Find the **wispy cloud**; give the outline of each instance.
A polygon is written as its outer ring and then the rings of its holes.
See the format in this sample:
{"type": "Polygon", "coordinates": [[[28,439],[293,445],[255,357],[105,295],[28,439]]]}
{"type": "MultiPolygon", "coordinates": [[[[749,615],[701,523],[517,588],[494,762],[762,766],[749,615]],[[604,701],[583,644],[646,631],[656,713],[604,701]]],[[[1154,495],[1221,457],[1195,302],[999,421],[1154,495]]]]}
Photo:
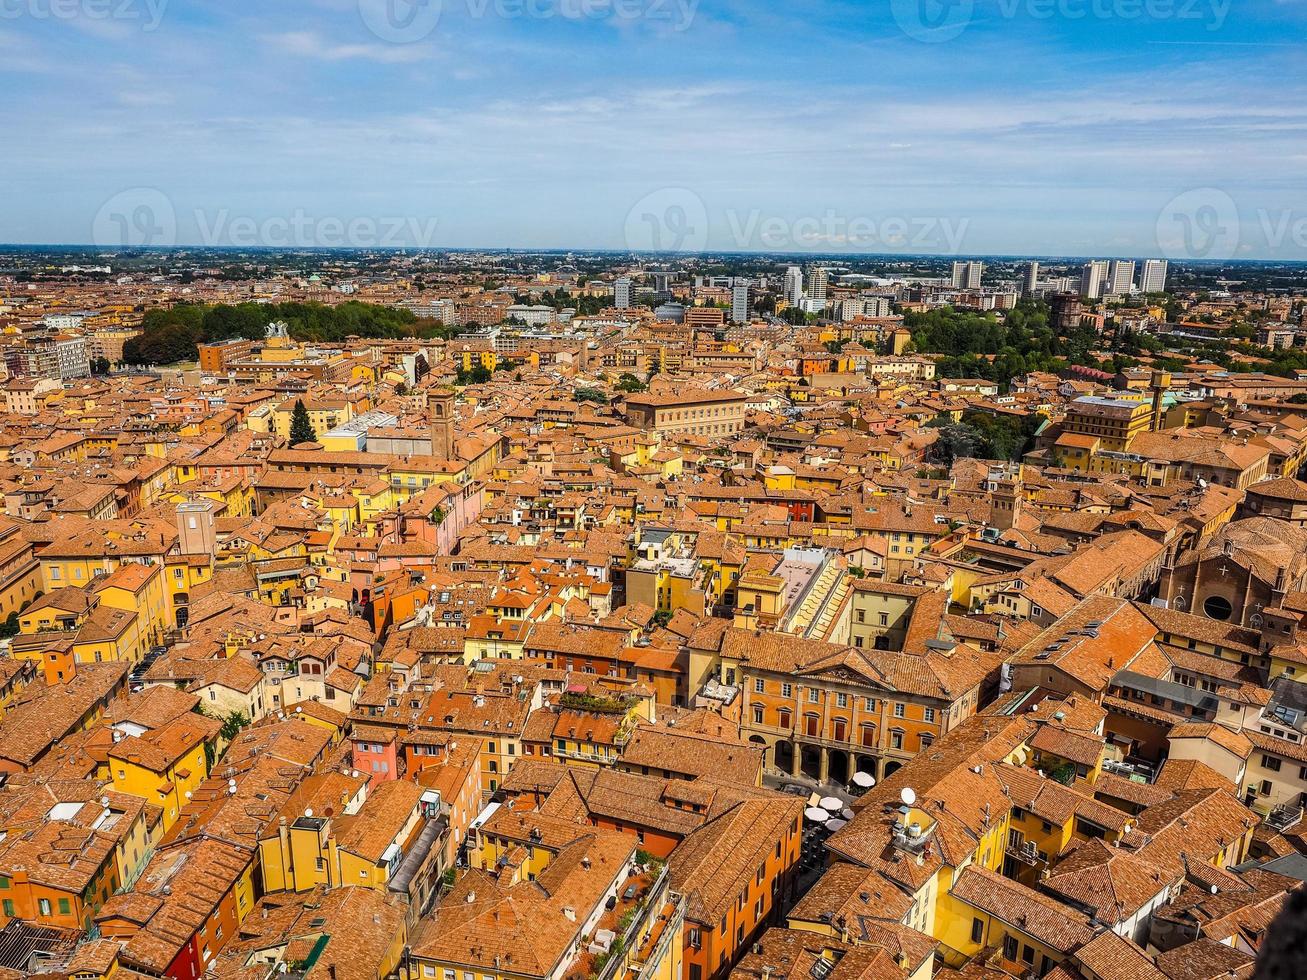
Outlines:
{"type": "Polygon", "coordinates": [[[261,40],[275,51],[294,56],[330,62],[358,60],[369,61],[381,64],[406,64],[425,60],[433,56],[429,46],[387,44],[383,43],[345,43],[331,40],[316,32],[310,31],[290,31],[282,33],[262,35],[261,40]]]}

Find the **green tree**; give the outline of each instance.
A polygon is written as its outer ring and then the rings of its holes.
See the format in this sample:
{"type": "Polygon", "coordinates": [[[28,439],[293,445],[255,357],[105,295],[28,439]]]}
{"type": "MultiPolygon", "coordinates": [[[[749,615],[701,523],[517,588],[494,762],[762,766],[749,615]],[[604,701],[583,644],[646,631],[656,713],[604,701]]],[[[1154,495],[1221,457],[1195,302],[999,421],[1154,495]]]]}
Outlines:
{"type": "Polygon", "coordinates": [[[240,711],[233,711],[223,719],[220,735],[223,740],[227,742],[234,740],[241,730],[251,722],[249,716],[240,711]]]}
{"type": "Polygon", "coordinates": [[[298,399],[294,406],[290,430],[290,443],[294,445],[306,442],[315,442],[317,437],[308,412],[302,401],[298,399]]]}
{"type": "Polygon", "coordinates": [[[629,393],[637,393],[647,391],[647,386],[634,375],[629,373],[623,373],[620,377],[615,387],[621,391],[629,393]]]}

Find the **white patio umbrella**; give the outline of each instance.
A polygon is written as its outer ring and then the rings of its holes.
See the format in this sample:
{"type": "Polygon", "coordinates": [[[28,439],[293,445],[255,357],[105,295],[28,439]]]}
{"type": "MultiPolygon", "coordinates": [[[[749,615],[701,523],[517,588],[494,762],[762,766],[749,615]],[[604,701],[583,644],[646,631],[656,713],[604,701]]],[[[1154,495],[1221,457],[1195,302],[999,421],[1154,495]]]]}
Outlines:
{"type": "Polygon", "coordinates": [[[821,800],[821,806],[832,813],[838,813],[843,810],[844,806],[843,801],[836,797],[828,796],[821,800]]]}
{"type": "Polygon", "coordinates": [[[870,773],[859,771],[853,775],[853,781],[857,786],[865,788],[870,788],[874,786],[876,782],[875,778],[870,773]]]}
{"type": "Polygon", "coordinates": [[[837,831],[847,825],[848,821],[841,818],[834,818],[825,823],[826,828],[832,831],[837,831]]]}
{"type": "Polygon", "coordinates": [[[830,819],[830,814],[824,809],[817,807],[810,807],[805,810],[805,815],[808,820],[815,823],[824,823],[830,819]]]}

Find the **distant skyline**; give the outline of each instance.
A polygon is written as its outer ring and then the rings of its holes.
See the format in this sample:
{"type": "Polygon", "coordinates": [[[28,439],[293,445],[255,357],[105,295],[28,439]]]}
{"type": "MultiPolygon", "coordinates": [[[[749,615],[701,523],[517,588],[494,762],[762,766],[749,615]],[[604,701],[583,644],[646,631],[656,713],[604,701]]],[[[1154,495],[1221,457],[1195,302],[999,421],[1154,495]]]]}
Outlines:
{"type": "Polygon", "coordinates": [[[892,0],[767,4],[746,0],[286,0],[273,4],[170,0],[0,0],[0,120],[7,137],[0,179],[0,242],[33,244],[132,244],[700,250],[798,254],[1222,258],[1307,260],[1307,2],[1300,0],[892,0]]]}

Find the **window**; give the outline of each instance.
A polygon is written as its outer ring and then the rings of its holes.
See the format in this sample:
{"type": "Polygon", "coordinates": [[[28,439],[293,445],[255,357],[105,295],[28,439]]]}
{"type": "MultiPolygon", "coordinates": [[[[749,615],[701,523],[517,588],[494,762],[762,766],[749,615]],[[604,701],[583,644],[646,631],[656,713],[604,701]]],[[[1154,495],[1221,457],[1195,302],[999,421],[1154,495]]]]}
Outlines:
{"type": "Polygon", "coordinates": [[[905,704],[900,702],[895,704],[893,713],[895,718],[905,718],[905,704]]]}
{"type": "Polygon", "coordinates": [[[764,709],[762,705],[753,705],[753,723],[760,726],[763,722],[764,709]]]}
{"type": "Polygon", "coordinates": [[[1264,768],[1273,772],[1278,772],[1281,768],[1281,760],[1271,756],[1263,754],[1261,758],[1261,763],[1264,768]]]}
{"type": "Polygon", "coordinates": [[[980,944],[983,942],[984,930],[984,922],[979,918],[973,918],[971,933],[971,940],[973,943],[980,944]]]}
{"type": "Polygon", "coordinates": [[[867,712],[874,712],[876,709],[876,703],[875,698],[871,697],[864,698],[864,707],[867,712]]]}
{"type": "Polygon", "coordinates": [[[38,900],[39,914],[47,917],[51,915],[51,905],[49,900],[45,898],[41,898],[38,900]]]}
{"type": "Polygon", "coordinates": [[[903,747],[903,738],[904,734],[902,730],[896,729],[891,731],[891,749],[901,750],[903,747]]]}
{"type": "Polygon", "coordinates": [[[783,696],[787,698],[792,697],[793,689],[792,684],[788,683],[783,683],[781,689],[783,696]]]}
{"type": "Polygon", "coordinates": [[[764,693],[765,689],[765,681],[759,677],[754,683],[754,689],[755,693],[764,693]]]}
{"type": "Polygon", "coordinates": [[[927,722],[935,722],[935,708],[924,708],[924,720],[927,722]]]}
{"type": "Polygon", "coordinates": [[[888,626],[888,614],[882,611],[879,615],[879,625],[883,627],[888,626]]]}
{"type": "Polygon", "coordinates": [[[8,917],[14,917],[14,904],[12,900],[8,899],[4,899],[2,904],[3,908],[3,913],[8,917]]]}
{"type": "Polygon", "coordinates": [[[59,898],[58,903],[59,913],[62,915],[67,915],[71,912],[69,899],[65,898],[59,898]]]}
{"type": "Polygon", "coordinates": [[[1015,938],[1010,935],[1005,935],[1003,942],[1003,952],[1004,958],[1011,962],[1015,962],[1018,955],[1018,944],[1015,938]]]}
{"type": "Polygon", "coordinates": [[[842,708],[846,708],[848,705],[848,695],[844,693],[838,693],[836,699],[837,707],[842,708]]]}
{"type": "Polygon", "coordinates": [[[1207,617],[1219,621],[1227,621],[1233,613],[1233,608],[1229,600],[1219,595],[1210,595],[1203,601],[1203,611],[1207,617]]]}
{"type": "Polygon", "coordinates": [[[815,688],[808,688],[808,699],[809,703],[817,703],[819,699],[819,691],[815,688]]]}

